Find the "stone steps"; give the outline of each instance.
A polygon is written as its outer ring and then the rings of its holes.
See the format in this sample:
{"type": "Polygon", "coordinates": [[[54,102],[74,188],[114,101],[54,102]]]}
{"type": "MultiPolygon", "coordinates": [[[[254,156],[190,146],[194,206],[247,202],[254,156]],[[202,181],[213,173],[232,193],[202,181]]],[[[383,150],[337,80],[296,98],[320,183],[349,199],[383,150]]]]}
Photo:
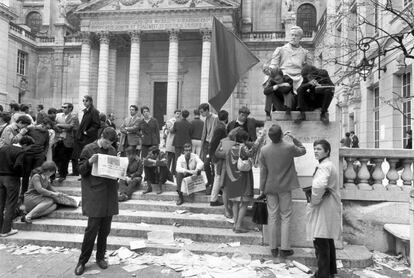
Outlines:
{"type": "MultiPolygon", "coordinates": [[[[260,245],[262,242],[262,237],[260,232],[251,231],[243,234],[236,234],[230,229],[226,229],[203,227],[182,226],[178,227],[171,225],[164,225],[118,222],[112,222],[111,231],[111,235],[122,237],[131,237],[146,238],[149,231],[160,230],[168,230],[173,231],[175,238],[184,238],[199,242],[225,243],[238,242],[249,245],[260,245]]],[[[87,223],[86,219],[81,220],[49,218],[44,218],[40,219],[34,220],[32,224],[20,223],[15,223],[14,227],[19,230],[32,231],[44,231],[58,233],[82,234],[86,227],[87,223]]]]}
{"type": "MultiPolygon", "coordinates": [[[[223,214],[209,214],[199,213],[195,214],[189,213],[178,214],[173,212],[148,211],[130,210],[120,210],[118,215],[113,217],[113,222],[137,223],[141,223],[163,225],[172,225],[177,224],[180,226],[205,227],[227,229],[232,229],[233,224],[228,222],[223,214]]],[[[83,217],[81,208],[75,209],[58,209],[49,215],[50,218],[66,219],[85,220],[88,218],[84,216],[83,217]]],[[[251,217],[245,217],[244,225],[252,230],[256,225],[251,221],[251,217]]]]}
{"type": "MultiPolygon", "coordinates": [[[[83,240],[83,233],[60,233],[50,232],[28,231],[20,230],[19,233],[9,237],[0,238],[0,243],[5,244],[12,242],[20,245],[31,244],[47,246],[59,246],[67,248],[80,248],[83,240]]],[[[249,254],[254,259],[274,259],[276,263],[284,261],[279,257],[275,259],[270,256],[270,252],[267,246],[251,245],[242,245],[238,247],[229,247],[219,248],[219,243],[211,243],[193,242],[193,243],[185,245],[185,249],[197,254],[214,254],[231,256],[236,253],[240,253],[249,254]]],[[[337,250],[337,260],[341,260],[344,266],[348,268],[363,268],[372,265],[371,253],[365,247],[361,246],[347,245],[343,250],[337,250]]],[[[314,266],[316,262],[314,255],[314,250],[311,248],[294,248],[295,254],[288,258],[300,262],[309,266],[314,266]]],[[[183,249],[183,246],[179,244],[174,246],[158,244],[147,243],[147,247],[136,251],[143,252],[148,252],[157,255],[169,252],[174,253],[183,249]]],[[[137,237],[124,237],[109,235],[107,246],[108,250],[114,250],[123,246],[128,248],[131,241],[142,239],[137,237]]]]}

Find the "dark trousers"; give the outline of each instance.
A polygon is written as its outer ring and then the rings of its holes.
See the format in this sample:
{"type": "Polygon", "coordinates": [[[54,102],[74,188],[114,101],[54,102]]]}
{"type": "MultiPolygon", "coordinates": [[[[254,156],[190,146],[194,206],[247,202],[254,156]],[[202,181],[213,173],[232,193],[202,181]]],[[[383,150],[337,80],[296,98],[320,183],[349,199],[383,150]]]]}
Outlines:
{"type": "Polygon", "coordinates": [[[266,95],[265,106],[265,111],[269,116],[272,111],[284,111],[288,108],[292,110],[295,110],[296,106],[296,97],[293,92],[291,88],[279,88],[278,90],[274,91],[270,94],[266,95]]]}
{"type": "Polygon", "coordinates": [[[71,158],[73,150],[73,148],[69,148],[64,145],[63,141],[60,141],[55,144],[53,159],[57,166],[58,172],[60,177],[66,177],[68,173],[68,168],[69,162],[71,158]]]}
{"type": "Polygon", "coordinates": [[[176,173],[177,190],[177,192],[181,193],[181,185],[183,178],[184,178],[192,175],[188,173],[176,173]]]}
{"type": "Polygon", "coordinates": [[[336,257],[336,252],[334,243],[334,239],[320,238],[315,238],[313,242],[314,243],[315,253],[316,256],[318,269],[315,274],[315,278],[328,278],[332,275],[337,274],[336,257]]]}
{"type": "Polygon", "coordinates": [[[171,171],[173,175],[175,174],[176,166],[176,159],[175,154],[176,153],[167,151],[166,153],[167,155],[167,168],[171,171]]]}
{"type": "Polygon", "coordinates": [[[298,92],[297,99],[298,97],[298,106],[300,111],[309,111],[314,110],[321,107],[321,112],[327,112],[329,106],[332,100],[333,96],[333,92],[331,88],[329,88],[318,90],[317,88],[309,89],[299,87],[297,92],[298,92]]]}
{"type": "Polygon", "coordinates": [[[145,180],[150,183],[153,184],[164,184],[167,180],[171,174],[169,170],[166,166],[151,166],[153,167],[144,166],[145,180]]]}
{"type": "Polygon", "coordinates": [[[119,190],[120,194],[126,194],[130,199],[134,192],[138,190],[141,182],[141,178],[136,178],[127,183],[125,180],[119,180],[118,184],[119,186],[119,190]]]}
{"type": "Polygon", "coordinates": [[[86,264],[88,261],[92,253],[96,236],[97,238],[97,245],[96,260],[101,260],[105,258],[105,255],[107,243],[107,238],[110,232],[111,226],[112,216],[105,217],[89,217],[87,226],[85,230],[84,237],[81,250],[81,254],[79,258],[79,263],[86,264]]]}
{"type": "Polygon", "coordinates": [[[0,176],[0,233],[8,233],[12,228],[12,223],[16,208],[17,205],[20,186],[20,178],[12,176],[0,176]]]}
{"type": "Polygon", "coordinates": [[[152,145],[142,145],[141,154],[141,158],[143,159],[148,155],[149,149],[152,145]]]}
{"type": "Polygon", "coordinates": [[[22,185],[20,194],[20,198],[23,199],[24,193],[27,191],[29,182],[30,175],[32,170],[36,168],[41,166],[45,160],[45,156],[44,152],[40,153],[26,153],[24,157],[24,167],[22,181],[22,185]]]}
{"type": "Polygon", "coordinates": [[[205,141],[204,141],[202,145],[201,156],[201,158],[204,163],[204,170],[206,174],[207,180],[207,186],[211,186],[213,185],[214,177],[214,170],[212,166],[211,160],[211,156],[207,158],[207,154],[209,153],[209,142],[205,141]]]}

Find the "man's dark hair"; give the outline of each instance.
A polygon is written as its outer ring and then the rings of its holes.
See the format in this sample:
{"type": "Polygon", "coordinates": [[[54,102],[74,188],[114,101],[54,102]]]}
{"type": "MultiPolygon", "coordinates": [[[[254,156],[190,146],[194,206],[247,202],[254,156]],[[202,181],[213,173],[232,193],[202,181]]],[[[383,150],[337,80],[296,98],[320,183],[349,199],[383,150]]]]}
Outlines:
{"type": "Polygon", "coordinates": [[[20,107],[20,111],[27,113],[29,112],[29,106],[25,104],[22,104],[20,107]]]}
{"type": "Polygon", "coordinates": [[[92,103],[93,103],[93,99],[92,96],[88,95],[85,95],[83,98],[87,100],[92,103]]]}
{"type": "Polygon", "coordinates": [[[208,103],[203,103],[199,105],[199,110],[208,111],[210,110],[210,107],[208,103]]]}
{"type": "Polygon", "coordinates": [[[305,77],[306,76],[309,74],[311,74],[317,71],[318,70],[315,66],[307,64],[303,66],[301,73],[301,75],[305,77]]]}
{"type": "Polygon", "coordinates": [[[243,143],[247,141],[249,137],[248,132],[243,129],[239,129],[236,134],[235,138],[237,143],[243,143]]]}
{"type": "Polygon", "coordinates": [[[148,106],[142,106],[141,108],[141,112],[143,115],[144,111],[144,110],[148,110],[150,113],[150,110],[148,106]]]}
{"type": "Polygon", "coordinates": [[[50,114],[48,115],[53,114],[57,114],[57,109],[53,108],[49,108],[47,114],[50,114]]]}
{"type": "Polygon", "coordinates": [[[106,114],[104,113],[99,113],[99,120],[102,122],[106,122],[107,118],[106,114]]]}
{"type": "Polygon", "coordinates": [[[199,109],[195,109],[193,112],[194,116],[200,116],[200,114],[199,109]]]}
{"type": "Polygon", "coordinates": [[[30,125],[32,123],[30,118],[29,117],[25,115],[22,115],[18,117],[16,121],[16,123],[20,123],[19,122],[23,124],[30,125]]]}
{"type": "Polygon", "coordinates": [[[11,119],[11,115],[9,113],[5,112],[0,112],[0,118],[2,118],[4,122],[6,122],[8,125],[11,119]]]}
{"type": "Polygon", "coordinates": [[[10,110],[19,111],[20,111],[20,108],[18,103],[11,103],[9,104],[10,110]]]}
{"type": "Polygon", "coordinates": [[[67,106],[69,111],[73,111],[73,104],[71,103],[66,102],[66,103],[63,104],[67,106]]]}
{"type": "Polygon", "coordinates": [[[0,112],[3,112],[3,107],[4,106],[0,105],[0,112]]]}
{"type": "Polygon", "coordinates": [[[182,113],[181,112],[181,109],[176,109],[174,112],[174,114],[178,112],[182,113]]]}
{"type": "Polygon", "coordinates": [[[192,150],[192,144],[190,143],[186,143],[183,145],[183,149],[186,149],[191,148],[192,150]]]}
{"type": "Polygon", "coordinates": [[[346,132],[345,135],[346,137],[350,137],[350,132],[346,132]]]}
{"type": "Polygon", "coordinates": [[[117,137],[116,131],[111,127],[106,127],[103,131],[101,137],[102,135],[102,138],[106,139],[112,142],[116,141],[117,137]]]}
{"type": "Polygon", "coordinates": [[[282,76],[283,78],[283,74],[284,75],[282,70],[278,67],[269,67],[269,75],[272,79],[273,78],[277,76],[282,76]]]}
{"type": "Polygon", "coordinates": [[[318,145],[321,145],[324,150],[324,151],[328,153],[328,156],[330,156],[331,151],[331,147],[330,143],[326,140],[324,139],[319,139],[321,140],[316,140],[313,144],[314,147],[318,145]]]}
{"type": "Polygon", "coordinates": [[[190,114],[188,110],[183,110],[181,114],[181,115],[184,119],[188,118],[189,114],[190,114]]]}
{"type": "Polygon", "coordinates": [[[225,110],[220,110],[218,113],[218,120],[221,121],[225,122],[228,121],[228,117],[229,113],[225,110]]]}
{"type": "Polygon", "coordinates": [[[41,111],[42,109],[43,111],[44,107],[42,104],[38,104],[38,108],[39,107],[41,111]]]}
{"type": "Polygon", "coordinates": [[[268,135],[270,139],[271,139],[273,143],[279,143],[282,139],[283,134],[282,129],[280,126],[281,125],[274,124],[269,128],[268,135]]]}
{"type": "Polygon", "coordinates": [[[34,144],[35,143],[34,139],[31,136],[25,135],[24,136],[23,135],[19,141],[19,144],[22,145],[24,145],[29,146],[34,144]]]}
{"type": "Polygon", "coordinates": [[[354,131],[350,131],[350,134],[354,134],[355,136],[355,132],[354,131]]]}
{"type": "Polygon", "coordinates": [[[135,111],[138,111],[138,106],[136,105],[130,105],[130,108],[134,108],[135,111]]]}
{"type": "Polygon", "coordinates": [[[48,126],[53,127],[54,123],[54,121],[49,117],[43,117],[40,123],[45,126],[50,125],[48,126]]]}

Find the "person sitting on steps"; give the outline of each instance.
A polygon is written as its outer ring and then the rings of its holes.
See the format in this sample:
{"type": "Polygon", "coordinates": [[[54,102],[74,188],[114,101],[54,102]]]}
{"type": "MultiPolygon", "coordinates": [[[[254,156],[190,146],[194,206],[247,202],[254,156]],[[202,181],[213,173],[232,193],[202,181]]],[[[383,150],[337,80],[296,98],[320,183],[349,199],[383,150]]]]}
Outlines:
{"type": "Polygon", "coordinates": [[[144,194],[152,192],[152,184],[158,184],[157,188],[156,193],[161,195],[162,191],[162,185],[168,180],[173,181],[173,177],[170,171],[167,167],[167,158],[165,153],[160,151],[157,146],[151,146],[148,150],[148,154],[144,160],[144,168],[145,178],[147,185],[147,189],[142,193],[144,194]]]}
{"type": "Polygon", "coordinates": [[[293,80],[288,76],[283,74],[283,72],[281,69],[274,66],[270,66],[267,71],[269,74],[269,78],[264,85],[264,93],[266,97],[265,107],[266,117],[267,120],[272,120],[270,115],[271,111],[286,111],[286,115],[290,116],[290,112],[296,108],[296,96],[293,92],[293,80]]]}
{"type": "Polygon", "coordinates": [[[329,122],[328,116],[326,114],[329,106],[332,100],[334,93],[334,85],[329,76],[328,72],[323,69],[319,69],[311,65],[305,65],[302,70],[303,83],[298,89],[298,106],[301,113],[300,114],[299,118],[294,121],[298,123],[306,119],[305,111],[311,111],[320,108],[321,110],[320,120],[326,124],[329,122]]]}
{"type": "Polygon", "coordinates": [[[126,154],[128,158],[128,165],[125,180],[121,178],[118,182],[119,186],[119,190],[118,201],[121,202],[129,200],[134,192],[138,189],[141,183],[142,177],[143,168],[142,161],[139,156],[135,146],[131,145],[126,148],[126,154]]]}

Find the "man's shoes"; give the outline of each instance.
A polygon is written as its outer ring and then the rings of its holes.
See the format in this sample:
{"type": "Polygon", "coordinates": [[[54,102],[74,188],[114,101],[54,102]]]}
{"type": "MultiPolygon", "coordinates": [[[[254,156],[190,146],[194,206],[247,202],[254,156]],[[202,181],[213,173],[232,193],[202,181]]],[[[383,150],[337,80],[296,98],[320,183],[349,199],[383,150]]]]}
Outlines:
{"type": "Polygon", "coordinates": [[[75,269],[75,275],[79,276],[83,274],[85,270],[85,264],[79,263],[78,263],[75,269]]]}
{"type": "Polygon", "coordinates": [[[145,194],[152,192],[152,186],[149,184],[148,183],[146,190],[142,193],[145,194]]]}
{"type": "Polygon", "coordinates": [[[206,195],[211,195],[212,190],[212,186],[206,185],[206,195]]]}
{"type": "Polygon", "coordinates": [[[121,193],[120,195],[119,193],[118,200],[119,202],[123,202],[128,200],[129,199],[127,194],[123,193],[121,193]]]}
{"type": "Polygon", "coordinates": [[[16,229],[12,229],[8,232],[3,234],[0,234],[0,237],[7,237],[18,233],[18,230],[16,229]]]}
{"type": "Polygon", "coordinates": [[[61,183],[67,178],[65,177],[59,177],[57,181],[60,183],[61,183]]]}
{"type": "Polygon", "coordinates": [[[277,257],[279,252],[279,249],[277,248],[275,249],[271,249],[271,253],[273,257],[277,257]]]}
{"type": "Polygon", "coordinates": [[[27,223],[28,224],[32,224],[32,221],[30,217],[26,217],[26,215],[25,215],[21,217],[21,222],[27,223]]]}
{"type": "Polygon", "coordinates": [[[281,257],[285,257],[290,256],[294,254],[294,252],[291,248],[290,250],[280,250],[280,252],[279,252],[281,257]]]}
{"type": "Polygon", "coordinates": [[[320,119],[324,124],[328,124],[329,122],[329,120],[325,112],[322,112],[320,116],[320,119]]]}
{"type": "Polygon", "coordinates": [[[299,116],[294,122],[298,124],[301,123],[301,122],[306,120],[306,117],[305,112],[301,111],[299,116]]]}
{"type": "Polygon", "coordinates": [[[97,260],[96,263],[101,269],[107,269],[108,267],[108,263],[103,259],[99,259],[101,260],[97,260]]]}
{"type": "Polygon", "coordinates": [[[178,195],[176,202],[176,205],[179,206],[183,204],[184,202],[183,196],[182,192],[179,192],[178,195]]]}
{"type": "Polygon", "coordinates": [[[218,200],[216,201],[214,201],[210,202],[210,206],[221,206],[224,204],[218,200]]]}

